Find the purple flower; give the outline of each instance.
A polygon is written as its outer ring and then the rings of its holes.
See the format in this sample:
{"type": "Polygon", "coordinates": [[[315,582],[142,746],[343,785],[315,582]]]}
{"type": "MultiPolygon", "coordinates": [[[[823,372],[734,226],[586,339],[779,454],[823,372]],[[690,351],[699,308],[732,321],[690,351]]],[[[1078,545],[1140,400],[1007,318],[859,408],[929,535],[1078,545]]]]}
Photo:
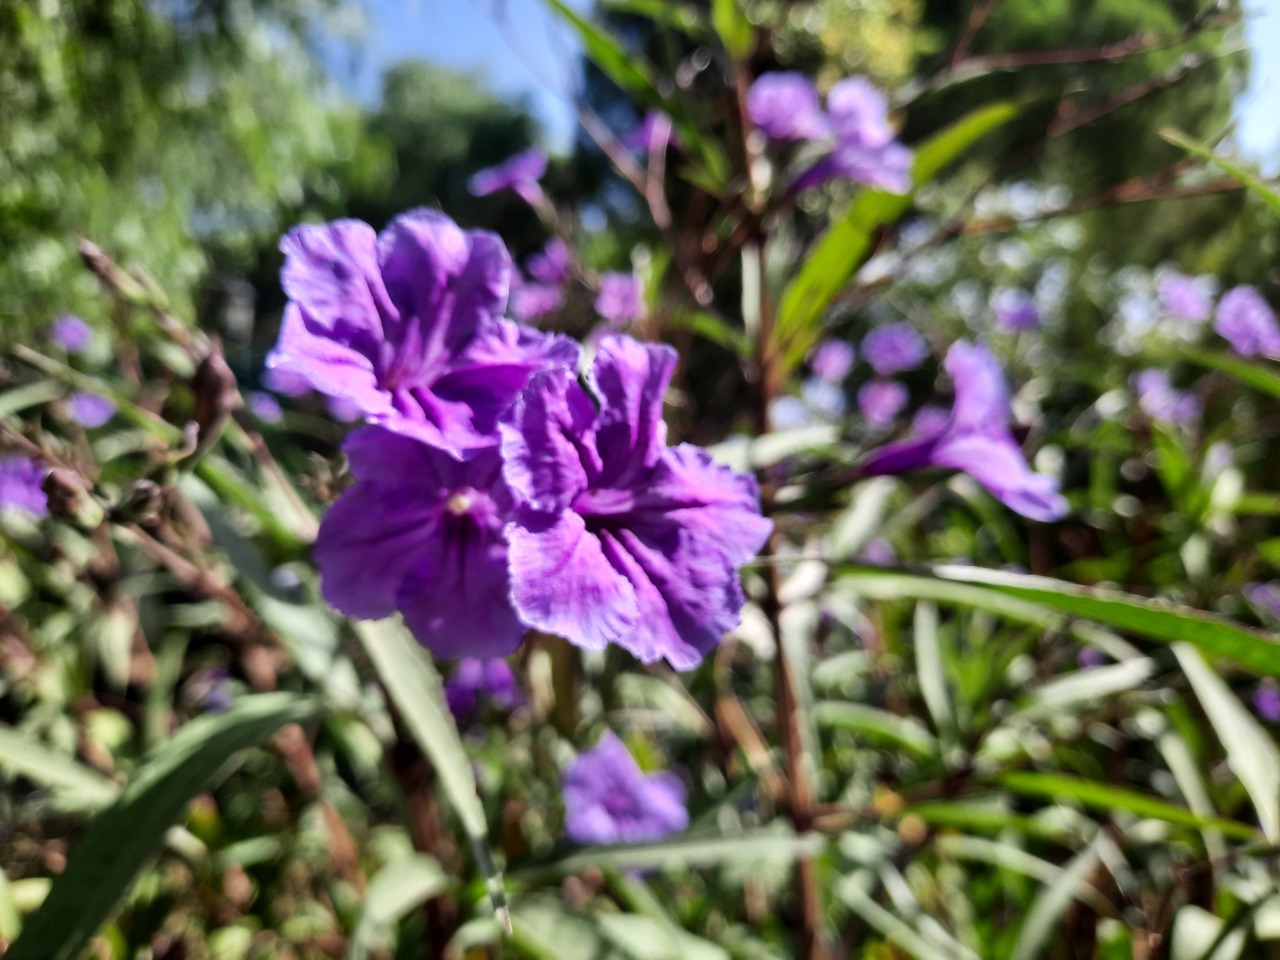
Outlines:
{"type": "Polygon", "coordinates": [[[49,327],[48,334],[51,340],[68,354],[79,354],[87,350],[92,343],[93,335],[92,328],[82,319],[74,315],[65,313],[58,316],[49,327]]]}
{"type": "Polygon", "coordinates": [[[1171,270],[1162,276],[1157,285],[1158,298],[1165,312],[1174,318],[1195,322],[1201,322],[1207,319],[1212,311],[1212,301],[1203,281],[1199,278],[1193,278],[1171,270]]]}
{"type": "Polygon", "coordinates": [[[545,284],[561,284],[568,279],[571,263],[570,252],[564,242],[557,238],[551,238],[540,252],[530,257],[527,263],[527,272],[530,277],[545,284]]]}
{"type": "Polygon", "coordinates": [[[866,543],[859,557],[861,561],[874,566],[891,566],[897,562],[897,554],[890,542],[886,538],[876,537],[866,543]]]}
{"type": "Polygon", "coordinates": [[[1032,472],[1008,427],[1010,417],[1008,389],[996,360],[984,346],[958,342],[949,349],[945,364],[955,386],[955,399],[949,422],[941,431],[921,435],[874,450],[863,465],[867,475],[897,474],[929,465],[965,471],[1010,508],[1030,518],[1045,521],[1060,519],[1067,511],[1066,501],[1057,493],[1057,479],[1032,472]]]}
{"type": "Polygon", "coordinates": [[[279,424],[283,419],[283,410],[278,400],[271,394],[259,391],[251,391],[246,398],[246,404],[251,414],[262,422],[270,424],[279,424]]]}
{"type": "Polygon", "coordinates": [[[516,154],[499,164],[474,173],[468,181],[468,189],[474,196],[483,196],[510,189],[532,207],[542,203],[544,196],[542,189],[538,182],[546,172],[548,157],[541,149],[534,147],[516,154]]]}
{"type": "Polygon", "coordinates": [[[603,337],[588,381],[600,405],[598,410],[572,374],[559,371],[538,374],[501,424],[504,473],[518,507],[505,532],[510,544],[511,596],[517,613],[530,627],[561,635],[584,649],[600,649],[613,641],[647,663],[664,657],[679,670],[693,666],[737,624],[744,600],[737,569],[756,555],[767,539],[772,524],[760,516],[756,480],[714,463],[706,451],[688,444],[666,447],[661,403],[676,362],[675,350],[663,345],[643,345],[626,336],[603,337]]]}
{"type": "Polygon", "coordinates": [[[843,416],[847,408],[845,392],[840,386],[814,378],[803,383],[801,389],[801,398],[806,408],[826,420],[834,420],[843,416]]]}
{"type": "Polygon", "coordinates": [[[993,299],[993,308],[995,313],[997,328],[1008,333],[1034,329],[1039,325],[1040,315],[1033,298],[1023,291],[1014,289],[1007,289],[998,292],[993,299]]]}
{"type": "Polygon", "coordinates": [[[950,424],[951,416],[949,412],[943,408],[935,405],[927,405],[920,408],[912,418],[912,432],[919,437],[935,436],[944,433],[950,424]]]}
{"type": "Polygon", "coordinates": [[[792,188],[793,192],[816,186],[834,177],[840,177],[898,194],[907,193],[911,187],[912,152],[894,139],[894,131],[888,121],[888,103],[883,93],[863,77],[851,77],[838,82],[827,96],[827,111],[835,142],[834,150],[798,179],[792,188]]]}
{"type": "Polygon", "coordinates": [[[1143,412],[1154,421],[1177,425],[1185,425],[1199,418],[1202,411],[1200,400],[1193,392],[1174,389],[1167,372],[1156,369],[1146,369],[1134,376],[1133,385],[1143,412]]]}
{"type": "Polygon", "coordinates": [[[817,90],[808,78],[797,72],[772,72],[761,75],[753,84],[747,97],[747,111],[751,121],[767,136],[778,141],[812,140],[822,139],[830,135],[830,127],[821,107],[817,90]]]}
{"type": "Polygon", "coordinates": [[[363,222],[351,220],[294,228],[281,243],[286,258],[281,278],[289,299],[278,343],[268,358],[268,367],[301,374],[320,392],[356,404],[368,421],[444,449],[454,456],[466,456],[495,442],[497,420],[537,370],[576,366],[577,346],[567,338],[542,334],[502,318],[512,264],[499,237],[480,231],[465,232],[442,213],[420,209],[395,218],[379,236],[363,222]]]}
{"type": "Polygon", "coordinates": [[[809,366],[815,377],[829,383],[838,384],[847,377],[856,360],[856,354],[852,345],[844,341],[829,339],[821,342],[813,349],[808,358],[809,366]]]}
{"type": "Polygon", "coordinates": [[[926,344],[917,332],[907,323],[894,323],[875,328],[868,333],[862,344],[862,354],[878,375],[885,376],[917,368],[924,362],[928,355],[926,344]]]}
{"type": "Polygon", "coordinates": [[[28,514],[35,517],[47,516],[47,498],[42,485],[48,471],[34,460],[23,456],[0,457],[0,513],[11,510],[28,514]]]}
{"type": "Polygon", "coordinates": [[[311,384],[309,379],[301,373],[293,370],[283,368],[265,369],[261,378],[263,386],[277,394],[290,397],[301,397],[311,392],[311,384]]]}
{"type": "Polygon", "coordinates": [[[596,312],[613,327],[621,327],[639,318],[643,312],[643,301],[639,282],[635,276],[629,273],[607,272],[600,275],[598,293],[594,305],[596,312]]]}
{"type": "Polygon", "coordinates": [[[235,692],[227,670],[222,667],[211,667],[196,671],[186,683],[183,690],[185,698],[206,713],[222,713],[232,705],[235,692]]]}
{"type": "Polygon", "coordinates": [[[511,710],[523,703],[524,699],[512,670],[505,660],[499,658],[481,659],[469,657],[459,661],[452,675],[445,683],[445,695],[450,710],[455,717],[465,717],[474,712],[481,699],[486,699],[500,710],[511,710]]]}
{"type": "Polygon", "coordinates": [[[540,319],[556,311],[563,305],[564,297],[563,288],[558,284],[531,282],[524,282],[515,287],[511,294],[510,310],[513,317],[522,322],[529,323],[540,319]]]}
{"type": "Polygon", "coordinates": [[[1107,661],[1107,656],[1101,651],[1096,648],[1087,646],[1080,649],[1077,658],[1077,663],[1081,669],[1093,669],[1104,665],[1107,661]]]}
{"type": "Polygon", "coordinates": [[[896,381],[880,379],[868,381],[858,390],[857,399],[860,412],[869,425],[875,429],[884,429],[891,425],[908,403],[909,395],[906,387],[896,381]]]}
{"type": "Polygon", "coordinates": [[[96,393],[84,392],[76,392],[71,395],[69,402],[72,417],[84,428],[96,428],[104,425],[113,417],[117,409],[116,403],[109,398],[96,393]]]}
{"type": "Polygon", "coordinates": [[[681,147],[680,137],[674,132],[671,119],[659,111],[648,111],[639,124],[619,139],[624,149],[630,152],[647,154],[656,151],[662,151],[669,145],[677,149],[681,147]]]}
{"type": "Polygon", "coordinates": [[[1242,592],[1246,600],[1259,612],[1280,619],[1280,582],[1273,581],[1268,583],[1252,583],[1244,585],[1242,592]]]}
{"type": "Polygon", "coordinates": [[[1227,292],[1219,302],[1215,322],[1215,330],[1227,340],[1238,354],[1248,357],[1260,355],[1271,357],[1280,357],[1280,331],[1275,314],[1268,304],[1255,288],[1248,286],[1238,286],[1227,292]]]}
{"type": "Polygon", "coordinates": [[[593,750],[582,753],[566,768],[562,777],[566,833],[573,842],[581,844],[641,843],[658,840],[687,829],[689,820],[685,802],[685,789],[678,777],[668,771],[644,775],[621,740],[611,732],[606,732],[593,750]]]}
{"type": "Polygon", "coordinates": [[[337,421],[341,423],[352,423],[361,419],[363,411],[358,403],[343,397],[328,397],[325,403],[326,411],[337,421]]]}
{"type": "Polygon", "coordinates": [[[378,619],[399,610],[420,642],[444,657],[507,655],[517,647],[525,630],[511,608],[506,545],[502,529],[511,505],[496,448],[481,450],[469,461],[456,461],[442,450],[378,427],[364,427],[352,433],[344,445],[356,481],[323,516],[314,551],[324,597],[339,611],[359,619],[378,619]]]}
{"type": "Polygon", "coordinates": [[[1253,703],[1256,711],[1263,719],[1270,723],[1280,723],[1280,688],[1272,681],[1264,681],[1256,687],[1253,697],[1253,703]]]}

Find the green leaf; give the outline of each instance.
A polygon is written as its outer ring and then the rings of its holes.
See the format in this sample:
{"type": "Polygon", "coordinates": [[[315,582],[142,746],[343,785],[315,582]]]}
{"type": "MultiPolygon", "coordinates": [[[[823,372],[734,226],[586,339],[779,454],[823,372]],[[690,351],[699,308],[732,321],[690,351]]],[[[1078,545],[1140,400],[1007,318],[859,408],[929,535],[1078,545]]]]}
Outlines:
{"type": "Polygon", "coordinates": [[[662,27],[673,28],[695,39],[700,39],[708,35],[702,12],[694,4],[674,2],[676,0],[603,0],[600,6],[604,12],[629,14],[647,17],[662,27]]]}
{"type": "Polygon", "coordinates": [[[1058,927],[1060,919],[1077,895],[1077,890],[1084,885],[1099,856],[1101,843],[1104,836],[1101,832],[1094,841],[1069,862],[1058,882],[1046,886],[1031,906],[1012,952],[1012,960],[1032,960],[1043,955],[1044,948],[1058,927]]]}
{"type": "Polygon", "coordinates": [[[1221,818],[1203,818],[1186,809],[1148,795],[1102,783],[1056,774],[1028,773],[1011,773],[999,778],[999,784],[1015,793],[1052,800],[1072,799],[1084,806],[1106,812],[1121,810],[1143,817],[1200,830],[1211,827],[1237,839],[1255,841],[1259,840],[1258,831],[1246,824],[1221,818]]]}
{"type": "Polygon", "coordinates": [[[1252,802],[1264,833],[1272,843],[1280,842],[1280,752],[1265,729],[1238,700],[1224,682],[1189,645],[1178,644],[1173,648],[1180,664],[1223,747],[1226,751],[1228,764],[1245,788],[1252,802]]]}
{"type": "Polygon", "coordinates": [[[1264,201],[1274,211],[1280,214],[1280,194],[1274,188],[1260,180],[1257,176],[1235,163],[1220,157],[1204,146],[1194,142],[1185,134],[1171,128],[1165,128],[1158,133],[1165,140],[1219,167],[1264,201]]]}
{"type": "Polygon", "coordinates": [[[813,711],[814,722],[820,727],[845,729],[869,736],[878,741],[886,741],[921,758],[929,758],[937,755],[938,743],[930,731],[913,718],[896,715],[862,703],[839,701],[816,702],[813,711]]]}
{"type": "Polygon", "coordinates": [[[190,800],[238,753],[256,744],[286,724],[304,721],[322,712],[321,701],[284,693],[272,693],[242,698],[224,713],[203,716],[182,727],[170,740],[159,748],[122,790],[116,802],[93,821],[81,842],[72,850],[66,870],[54,882],[45,901],[7,953],[6,960],[75,960],[99,928],[190,800]]]}
{"type": "MultiPolygon", "coordinates": [[[[959,565],[940,565],[925,575],[873,568],[848,568],[847,579],[865,596],[916,596],[943,600],[1001,611],[993,596],[1015,603],[1026,602],[1098,622],[1147,639],[1168,643],[1187,642],[1209,654],[1223,657],[1267,675],[1280,675],[1280,644],[1267,634],[1234,623],[1214,615],[1159,600],[1062,582],[1049,578],[1016,574],[959,565]]],[[[1033,623],[1032,615],[1018,607],[1009,607],[1011,617],[1033,623]]]]}
{"type": "MultiPolygon", "coordinates": [[[[780,354],[790,363],[798,363],[817,339],[822,314],[871,253],[878,230],[899,220],[911,207],[913,194],[897,195],[870,189],[861,191],[844,217],[836,221],[819,241],[782,295],[775,335],[780,354]]],[[[979,139],[1015,118],[1022,109],[1012,102],[996,102],[973,111],[917,147],[912,170],[913,190],[931,181],[979,139]]]]}
{"type": "Polygon", "coordinates": [[[870,926],[895,944],[900,949],[917,960],[935,960],[957,958],[977,958],[972,952],[957,944],[958,951],[944,951],[910,924],[882,906],[864,889],[860,880],[865,871],[845,878],[835,885],[835,896],[870,926]]]}
{"type": "Polygon", "coordinates": [[[755,35],[753,27],[743,11],[739,0],[712,0],[712,24],[733,61],[740,62],[749,55],[754,44],[755,35]]]}
{"type": "Polygon", "coordinates": [[[0,417],[8,416],[48,402],[62,396],[65,390],[62,384],[54,380],[42,380],[0,392],[0,417]]]}
{"type": "Polygon", "coordinates": [[[365,895],[362,912],[348,946],[348,960],[364,960],[379,938],[384,938],[395,924],[408,912],[446,889],[449,882],[437,860],[420,854],[415,854],[392,862],[383,867],[372,880],[365,895]]]}
{"type": "MultiPolygon", "coordinates": [[[[1031,877],[1046,885],[1054,885],[1066,879],[1064,869],[1009,843],[982,838],[951,834],[938,837],[936,843],[938,854],[955,859],[986,863],[1031,877]]],[[[1115,908],[1100,891],[1087,882],[1080,882],[1073,891],[1073,895],[1101,916],[1115,916],[1115,908]]]]}
{"type": "Polygon", "coordinates": [[[478,793],[472,766],[445,701],[442,681],[429,655],[404,628],[394,621],[385,620],[376,622],[356,622],[355,630],[390,699],[416,742],[434,767],[443,791],[466,833],[479,869],[485,880],[496,914],[504,927],[509,928],[510,923],[502,877],[494,861],[484,809],[478,793]]]}
{"type": "Polygon", "coordinates": [[[22,776],[41,784],[53,791],[59,807],[71,810],[95,810],[110,804],[118,794],[118,787],[111,780],[89,767],[82,764],[11,728],[0,728],[0,769],[10,774],[22,776]]]}
{"type": "Polygon", "coordinates": [[[1201,350],[1185,350],[1180,353],[1187,361],[1209,368],[1218,370],[1229,375],[1248,386],[1274,397],[1280,398],[1280,373],[1274,369],[1275,364],[1250,361],[1229,354],[1212,352],[1201,350]]]}

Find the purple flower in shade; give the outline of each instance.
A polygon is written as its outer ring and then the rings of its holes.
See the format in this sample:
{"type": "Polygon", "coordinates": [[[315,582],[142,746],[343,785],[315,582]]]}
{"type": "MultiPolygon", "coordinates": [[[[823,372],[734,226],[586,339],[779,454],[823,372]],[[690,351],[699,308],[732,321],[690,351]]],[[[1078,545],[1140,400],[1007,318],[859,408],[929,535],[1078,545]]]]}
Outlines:
{"type": "Polygon", "coordinates": [[[998,292],[993,299],[993,308],[995,315],[997,328],[1005,332],[1016,332],[1034,329],[1039,325],[1040,315],[1033,298],[1023,291],[1015,289],[1006,289],[998,292]]]}
{"type": "Polygon", "coordinates": [[[47,497],[43,489],[43,481],[48,471],[32,459],[22,456],[0,457],[0,513],[10,510],[28,514],[35,517],[47,516],[47,497]]]}
{"type": "Polygon", "coordinates": [[[540,319],[556,311],[563,305],[564,293],[561,285],[535,282],[523,282],[514,288],[511,293],[510,310],[513,317],[522,322],[529,323],[540,319]]]}
{"type": "Polygon", "coordinates": [[[909,395],[906,387],[896,381],[881,379],[875,379],[866,383],[858,390],[857,399],[860,412],[869,425],[876,430],[884,429],[891,425],[908,403],[909,395]]]}
{"type": "Polygon", "coordinates": [[[1200,400],[1194,393],[1174,388],[1166,371],[1155,369],[1147,369],[1136,374],[1132,382],[1142,411],[1154,421],[1176,425],[1186,425],[1198,419],[1202,411],[1200,400]]]}
{"type": "Polygon", "coordinates": [[[821,107],[817,90],[808,78],[797,72],[772,72],[761,75],[753,84],[747,97],[747,111],[752,123],[771,139],[782,141],[813,140],[826,138],[830,133],[830,127],[821,107]]]}
{"type": "Polygon", "coordinates": [[[309,379],[301,373],[293,370],[283,368],[265,369],[261,378],[263,386],[277,394],[290,397],[301,397],[311,392],[311,384],[309,379]]]}
{"type": "Polygon", "coordinates": [[[260,421],[269,424],[280,424],[283,419],[283,412],[280,402],[271,394],[259,391],[252,391],[247,395],[246,404],[251,414],[260,421]]]}
{"type": "Polygon", "coordinates": [[[873,451],[864,463],[863,472],[869,475],[895,474],[929,466],[965,471],[1010,508],[1032,519],[1048,521],[1063,517],[1068,506],[1058,492],[1056,479],[1032,471],[1008,427],[1010,415],[1008,391],[1002,373],[994,357],[985,347],[960,341],[950,347],[945,363],[955,387],[955,400],[949,421],[942,431],[916,435],[873,451]]]}
{"type": "Polygon", "coordinates": [[[553,238],[546,243],[543,249],[529,258],[526,267],[528,275],[537,281],[547,284],[561,284],[568,279],[571,263],[570,252],[565,243],[557,238],[553,238]]]}
{"type": "Polygon", "coordinates": [[[611,732],[605,732],[593,750],[582,753],[567,767],[562,776],[566,833],[573,842],[581,844],[641,843],[655,841],[687,829],[689,820],[683,783],[672,772],[643,773],[623,743],[611,732]]]}
{"type": "Polygon", "coordinates": [[[364,427],[350,434],[344,445],[356,483],[343,493],[323,517],[314,550],[324,597],[339,611],[360,619],[383,618],[399,610],[420,642],[444,657],[507,655],[517,647],[525,630],[511,608],[506,545],[502,529],[511,505],[496,448],[479,451],[470,461],[456,461],[442,450],[378,427],[364,427]]]}
{"type": "Polygon", "coordinates": [[[875,328],[868,333],[862,344],[862,354],[878,375],[885,376],[918,368],[929,355],[925,342],[908,323],[894,323],[875,328]]]}
{"type": "Polygon", "coordinates": [[[1280,723],[1280,689],[1274,681],[1264,681],[1255,688],[1253,696],[1253,702],[1256,712],[1265,720],[1270,723],[1280,723]]]}
{"type": "Polygon", "coordinates": [[[184,687],[184,697],[202,711],[208,713],[222,713],[231,706],[235,692],[227,670],[221,667],[211,667],[195,671],[184,687]]]}
{"type": "Polygon", "coordinates": [[[49,327],[48,334],[51,340],[68,354],[79,354],[87,350],[92,343],[93,335],[92,328],[82,319],[74,315],[65,313],[58,316],[49,327]]]}
{"type": "Polygon", "coordinates": [[[670,118],[658,111],[648,111],[639,124],[619,139],[624,149],[630,152],[647,154],[664,150],[669,145],[677,149],[682,146],[679,136],[675,133],[670,118]]]}
{"type": "Polygon", "coordinates": [[[635,276],[629,273],[607,272],[600,275],[598,293],[594,305],[596,312],[613,327],[621,327],[639,318],[643,312],[643,301],[639,282],[635,276]]]}
{"type": "Polygon", "coordinates": [[[744,599],[737,569],[756,555],[769,535],[771,523],[760,515],[755,479],[714,463],[706,451],[689,444],[666,447],[661,401],[677,359],[669,346],[642,344],[626,336],[603,336],[589,379],[599,410],[571,373],[559,371],[538,374],[501,424],[503,470],[518,507],[505,533],[510,544],[511,596],[518,615],[531,627],[563,636],[578,646],[597,650],[614,641],[647,663],[664,657],[679,670],[694,666],[737,623],[744,599]]]}
{"type": "Polygon", "coordinates": [[[71,395],[69,402],[72,417],[84,428],[96,428],[104,425],[113,417],[117,409],[116,403],[107,397],[92,392],[76,392],[71,395]]]}
{"type": "Polygon", "coordinates": [[[445,695],[450,710],[455,717],[465,717],[473,713],[482,698],[502,710],[511,710],[523,703],[524,699],[512,670],[505,660],[499,658],[481,659],[469,657],[459,661],[453,673],[445,683],[445,695]]]}
{"type": "Polygon", "coordinates": [[[863,548],[859,557],[861,561],[874,566],[891,566],[897,562],[897,555],[891,544],[886,538],[876,537],[868,541],[863,548]]]}
{"type": "Polygon", "coordinates": [[[1092,647],[1083,647],[1080,651],[1077,657],[1077,663],[1081,669],[1092,669],[1104,665],[1107,661],[1107,657],[1102,651],[1092,647]]]}
{"type": "Polygon", "coordinates": [[[420,209],[395,218],[379,236],[363,222],[351,220],[294,228],[281,243],[286,258],[281,280],[289,299],[278,343],[268,358],[268,368],[304,375],[316,390],[357,405],[368,421],[444,449],[454,456],[466,456],[495,442],[497,421],[536,370],[576,366],[578,347],[569,339],[537,332],[502,318],[512,265],[500,238],[481,231],[464,232],[444,214],[420,209]]]}
{"type": "Polygon", "coordinates": [[[863,77],[850,77],[837,83],[827,96],[827,114],[835,142],[834,150],[798,179],[792,188],[793,192],[817,186],[836,176],[898,194],[907,193],[911,187],[912,152],[894,139],[894,131],[888,120],[888,103],[883,93],[863,77]]]}
{"type": "Polygon", "coordinates": [[[1195,322],[1202,322],[1208,318],[1212,311],[1212,301],[1203,279],[1190,277],[1174,271],[1170,271],[1162,276],[1157,285],[1157,292],[1160,303],[1166,314],[1177,319],[1195,322]]]}
{"type": "Polygon", "coordinates": [[[936,436],[945,432],[950,425],[951,415],[946,409],[935,405],[927,405],[920,408],[912,418],[912,431],[918,437],[936,436]]]}
{"type": "Polygon", "coordinates": [[[1280,331],[1275,314],[1264,298],[1252,286],[1238,286],[1227,292],[1219,302],[1215,319],[1215,330],[1227,340],[1238,354],[1248,357],[1260,355],[1271,357],[1280,357],[1280,331]]]}
{"type": "Polygon", "coordinates": [[[1244,585],[1242,592],[1246,600],[1261,614],[1275,618],[1280,619],[1280,582],[1273,581],[1268,583],[1252,583],[1244,585]]]}
{"type": "Polygon", "coordinates": [[[856,360],[856,353],[852,345],[844,341],[829,339],[821,342],[813,349],[808,358],[809,366],[815,377],[827,383],[839,384],[847,377],[856,360]]]}
{"type": "Polygon", "coordinates": [[[545,197],[538,181],[545,175],[548,160],[547,155],[541,149],[534,147],[516,154],[499,164],[474,173],[468,181],[468,189],[474,196],[483,196],[509,189],[531,206],[538,206],[545,197]]]}

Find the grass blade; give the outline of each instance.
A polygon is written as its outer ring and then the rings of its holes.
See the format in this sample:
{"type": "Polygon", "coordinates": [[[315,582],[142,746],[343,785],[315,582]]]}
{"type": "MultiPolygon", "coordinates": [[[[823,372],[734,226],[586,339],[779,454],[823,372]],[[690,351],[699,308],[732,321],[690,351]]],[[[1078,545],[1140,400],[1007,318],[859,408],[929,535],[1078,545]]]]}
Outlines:
{"type": "Polygon", "coordinates": [[[365,895],[363,909],[350,941],[347,955],[349,960],[365,960],[377,938],[382,936],[410,910],[446,889],[448,881],[438,861],[419,853],[388,864],[381,869],[370,884],[365,895]]]}
{"type": "Polygon", "coordinates": [[[110,804],[118,794],[118,787],[108,778],[89,767],[11,728],[0,728],[0,769],[10,774],[22,776],[49,788],[54,794],[60,808],[70,810],[97,810],[110,804]]]}

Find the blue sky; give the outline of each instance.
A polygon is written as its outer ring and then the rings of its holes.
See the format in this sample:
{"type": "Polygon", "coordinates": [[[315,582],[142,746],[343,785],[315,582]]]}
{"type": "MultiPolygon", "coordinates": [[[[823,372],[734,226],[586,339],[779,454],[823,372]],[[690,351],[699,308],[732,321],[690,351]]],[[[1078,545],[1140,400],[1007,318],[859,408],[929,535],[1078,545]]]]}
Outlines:
{"type": "MultiPolygon", "coordinates": [[[[377,100],[381,69],[409,57],[423,58],[468,71],[500,94],[514,99],[527,98],[546,131],[549,146],[559,150],[571,143],[575,122],[569,102],[577,75],[579,48],[571,34],[548,13],[543,0],[366,0],[369,11],[365,53],[355,73],[344,71],[340,82],[364,101],[377,100]]],[[[1280,0],[1247,0],[1246,41],[1255,52],[1254,71],[1248,91],[1240,97],[1238,139],[1245,154],[1262,163],[1267,174],[1280,174],[1280,0]]],[[[587,10],[590,0],[569,0],[574,7],[587,10]]]]}

